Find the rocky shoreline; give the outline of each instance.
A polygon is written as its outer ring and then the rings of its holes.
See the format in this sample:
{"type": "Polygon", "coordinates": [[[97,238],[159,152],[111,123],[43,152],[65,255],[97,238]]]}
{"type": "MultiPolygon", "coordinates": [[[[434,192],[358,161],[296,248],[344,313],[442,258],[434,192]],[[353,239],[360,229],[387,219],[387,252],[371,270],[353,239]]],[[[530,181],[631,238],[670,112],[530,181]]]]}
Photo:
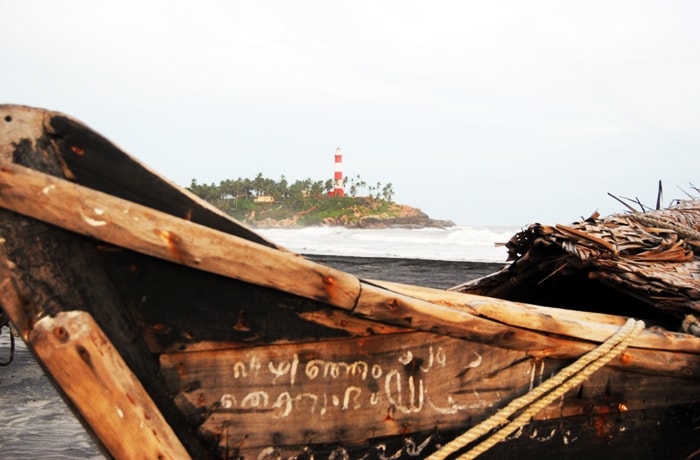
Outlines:
{"type": "MultiPolygon", "coordinates": [[[[348,228],[361,228],[372,229],[395,228],[417,229],[424,228],[445,228],[454,227],[455,223],[451,220],[433,219],[419,209],[404,205],[396,205],[399,211],[391,214],[372,214],[364,215],[359,212],[333,217],[328,217],[322,220],[319,225],[324,226],[340,226],[348,228]]],[[[300,218],[303,212],[293,216],[282,219],[267,218],[258,220],[245,220],[244,223],[256,228],[302,228],[308,226],[300,223],[300,218]]]]}
{"type": "Polygon", "coordinates": [[[426,217],[406,217],[384,218],[372,216],[368,216],[361,218],[355,225],[348,225],[349,227],[364,228],[446,228],[455,226],[455,223],[450,220],[439,220],[426,217]]]}

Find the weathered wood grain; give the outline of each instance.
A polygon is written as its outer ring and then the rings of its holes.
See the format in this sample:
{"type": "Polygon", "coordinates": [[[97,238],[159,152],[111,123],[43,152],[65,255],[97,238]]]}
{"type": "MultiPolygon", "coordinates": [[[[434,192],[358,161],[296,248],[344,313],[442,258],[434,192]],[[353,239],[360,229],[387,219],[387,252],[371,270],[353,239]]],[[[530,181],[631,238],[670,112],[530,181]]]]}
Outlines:
{"type": "Polygon", "coordinates": [[[79,121],[65,114],[20,105],[2,104],[0,110],[0,158],[62,177],[100,191],[195,222],[271,247],[282,248],[249,229],[206,201],[162,177],[138,159],[127,154],[116,145],[79,121]]]}
{"type": "MultiPolygon", "coordinates": [[[[470,313],[525,329],[595,342],[603,342],[625,323],[625,318],[617,315],[551,308],[507,301],[495,298],[382,281],[371,281],[389,290],[441,305],[470,312],[470,313]]],[[[632,342],[631,347],[681,352],[700,353],[700,340],[692,335],[656,329],[646,329],[632,342]]]]}
{"type": "Polygon", "coordinates": [[[276,444],[303,445],[307,443],[338,443],[350,445],[378,437],[458,427],[469,417],[480,417],[493,411],[504,399],[525,392],[530,382],[531,359],[522,351],[507,350],[433,334],[415,332],[358,338],[339,339],[212,352],[169,353],[161,355],[161,365],[171,391],[178,393],[177,399],[183,411],[204,419],[199,429],[213,436],[222,435],[221,448],[235,446],[261,450],[276,444]]]}
{"type": "MultiPolygon", "coordinates": [[[[446,307],[365,284],[360,290],[360,282],[355,277],[296,256],[260,245],[53,177],[15,165],[5,165],[0,171],[0,206],[84,234],[143,253],[189,266],[321,301],[386,323],[428,331],[438,331],[460,338],[472,335],[479,340],[534,351],[562,348],[562,343],[541,333],[562,334],[566,321],[539,321],[540,331],[531,332],[523,328],[523,317],[513,314],[507,322],[520,322],[517,327],[489,320],[469,313],[476,308],[463,301],[460,309],[446,307]],[[543,327],[549,323],[550,331],[543,327]]],[[[698,352],[698,340],[687,337],[647,335],[657,341],[648,348],[654,348],[662,342],[667,347],[673,342],[691,348],[682,351],[698,352]]],[[[582,328],[568,328],[567,334],[586,339],[586,333],[599,328],[598,339],[611,333],[611,325],[578,323],[582,328]]],[[[590,345],[567,342],[567,354],[575,355],[589,349],[590,345]]],[[[474,297],[476,304],[484,305],[505,302],[474,297]]],[[[453,298],[454,293],[445,293],[445,298],[453,298]]]]}
{"type": "Polygon", "coordinates": [[[149,208],[90,189],[62,179],[13,164],[0,165],[0,206],[27,216],[142,253],[203,270],[254,283],[318,300],[347,309],[354,307],[359,290],[359,280],[353,276],[309,261],[293,254],[277,250],[149,208]]]}
{"type": "Polygon", "coordinates": [[[446,332],[461,337],[478,331],[480,337],[490,336],[490,340],[503,340],[528,349],[554,348],[557,343],[540,335],[477,317],[463,310],[451,309],[390,292],[367,284],[361,290],[359,280],[351,275],[306,260],[288,253],[279,251],[123,200],[57,178],[15,165],[5,165],[0,170],[0,206],[43,221],[126,248],[187,266],[322,301],[334,306],[359,313],[369,318],[405,327],[414,327],[429,331],[440,326],[446,332]],[[398,306],[410,309],[410,322],[408,313],[401,310],[398,306]]]}
{"type": "Polygon", "coordinates": [[[56,318],[45,317],[38,321],[29,335],[28,341],[41,360],[110,453],[116,458],[151,458],[156,459],[179,458],[189,458],[189,455],[138,380],[131,372],[109,340],[90,316],[84,312],[67,312],[59,314],[56,318]]]}

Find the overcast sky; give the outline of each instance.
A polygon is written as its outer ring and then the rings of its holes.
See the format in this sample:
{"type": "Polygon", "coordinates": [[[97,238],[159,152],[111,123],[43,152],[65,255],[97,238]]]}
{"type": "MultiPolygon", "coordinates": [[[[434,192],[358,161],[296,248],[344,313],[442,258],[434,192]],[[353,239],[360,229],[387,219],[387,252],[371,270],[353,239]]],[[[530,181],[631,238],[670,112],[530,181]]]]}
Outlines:
{"type": "Polygon", "coordinates": [[[201,184],[262,174],[271,178],[327,180],[333,176],[335,147],[343,148],[345,174],[371,182],[392,183],[397,202],[418,207],[431,216],[467,225],[569,223],[598,209],[603,214],[625,209],[606,193],[638,198],[653,206],[659,179],[664,182],[666,202],[700,185],[700,1],[344,1],[68,1],[0,0],[0,102],[25,104],[61,111],[80,119],[176,183],[185,186],[195,177],[201,184]]]}

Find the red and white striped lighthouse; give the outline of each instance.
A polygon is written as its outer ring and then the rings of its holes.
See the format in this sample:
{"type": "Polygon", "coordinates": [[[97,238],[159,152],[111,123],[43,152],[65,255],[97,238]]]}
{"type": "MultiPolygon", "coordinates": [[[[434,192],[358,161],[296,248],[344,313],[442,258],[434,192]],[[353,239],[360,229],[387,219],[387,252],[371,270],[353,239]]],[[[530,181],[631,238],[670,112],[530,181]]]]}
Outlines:
{"type": "Polygon", "coordinates": [[[332,196],[336,196],[343,197],[344,195],[343,185],[342,162],[342,153],[340,147],[337,147],[335,154],[335,162],[334,185],[334,190],[329,194],[332,196]]]}

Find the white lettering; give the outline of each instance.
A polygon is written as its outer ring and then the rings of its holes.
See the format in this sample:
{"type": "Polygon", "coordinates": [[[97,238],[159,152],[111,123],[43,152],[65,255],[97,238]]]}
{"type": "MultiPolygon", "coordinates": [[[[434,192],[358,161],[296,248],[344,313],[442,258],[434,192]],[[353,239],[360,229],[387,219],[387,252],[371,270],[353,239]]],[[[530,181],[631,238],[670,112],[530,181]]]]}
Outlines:
{"type": "Polygon", "coordinates": [[[267,407],[269,400],[269,396],[267,392],[263,391],[254,391],[246,395],[241,402],[241,408],[256,408],[267,407]]]}

